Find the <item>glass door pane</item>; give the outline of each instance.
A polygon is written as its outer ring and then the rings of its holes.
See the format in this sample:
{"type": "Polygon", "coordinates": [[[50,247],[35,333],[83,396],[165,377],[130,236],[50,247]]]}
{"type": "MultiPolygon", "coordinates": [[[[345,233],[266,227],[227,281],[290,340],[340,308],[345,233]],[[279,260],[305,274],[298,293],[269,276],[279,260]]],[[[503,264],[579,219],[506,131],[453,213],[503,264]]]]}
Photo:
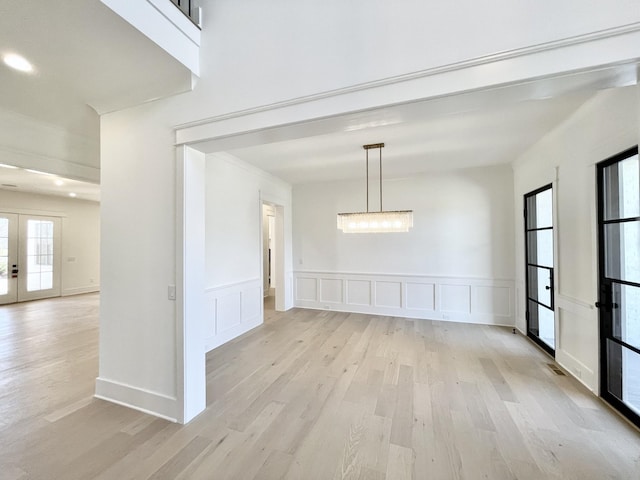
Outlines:
{"type": "Polygon", "coordinates": [[[0,213],[0,304],[12,303],[17,301],[17,271],[18,267],[17,263],[17,245],[18,215],[12,214],[0,213]]]}
{"type": "Polygon", "coordinates": [[[21,216],[20,220],[21,226],[20,230],[21,260],[22,270],[20,274],[19,293],[20,300],[28,300],[51,297],[60,295],[59,269],[60,263],[60,219],[55,217],[21,216]]]}
{"type": "Polygon", "coordinates": [[[553,198],[552,185],[548,185],[526,195],[524,199],[525,206],[526,276],[527,310],[526,314],[527,322],[527,334],[531,338],[550,354],[554,356],[555,342],[554,286],[553,198]]]}
{"type": "Polygon", "coordinates": [[[640,427],[640,179],[638,151],[636,147],[598,164],[599,260],[600,272],[599,276],[600,298],[596,305],[599,309],[601,338],[601,396],[640,427]]]}

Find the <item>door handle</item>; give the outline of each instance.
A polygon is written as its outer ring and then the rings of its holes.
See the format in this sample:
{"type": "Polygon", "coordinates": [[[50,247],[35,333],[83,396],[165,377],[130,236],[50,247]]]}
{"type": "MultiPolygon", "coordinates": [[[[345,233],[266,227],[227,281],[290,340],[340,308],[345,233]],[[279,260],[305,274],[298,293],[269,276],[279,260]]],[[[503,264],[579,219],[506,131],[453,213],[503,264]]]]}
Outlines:
{"type": "Polygon", "coordinates": [[[547,290],[550,290],[551,287],[549,286],[545,286],[546,291],[547,290]]]}
{"type": "Polygon", "coordinates": [[[614,302],[613,303],[609,303],[601,302],[597,301],[596,303],[595,301],[595,307],[598,308],[614,309],[618,309],[619,308],[619,304],[614,302]]]}

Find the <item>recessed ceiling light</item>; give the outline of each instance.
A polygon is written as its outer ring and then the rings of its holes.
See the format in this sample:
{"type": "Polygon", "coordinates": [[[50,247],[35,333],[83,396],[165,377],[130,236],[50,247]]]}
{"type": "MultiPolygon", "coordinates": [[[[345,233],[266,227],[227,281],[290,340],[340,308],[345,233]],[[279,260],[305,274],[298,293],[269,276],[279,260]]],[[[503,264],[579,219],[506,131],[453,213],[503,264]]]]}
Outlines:
{"type": "Polygon", "coordinates": [[[2,164],[0,162],[0,167],[2,168],[13,169],[17,169],[18,167],[12,165],[2,164]]]}
{"type": "Polygon", "coordinates": [[[23,72],[29,73],[33,71],[33,67],[30,62],[23,57],[19,55],[15,54],[6,54],[3,58],[4,63],[10,67],[16,70],[23,72]]]}
{"type": "Polygon", "coordinates": [[[63,186],[64,184],[64,182],[63,181],[58,179],[59,180],[55,180],[55,182],[54,182],[56,186],[63,186]]]}
{"type": "Polygon", "coordinates": [[[77,195],[76,193],[72,192],[71,192],[67,195],[70,197],[76,197],[77,195]]]}

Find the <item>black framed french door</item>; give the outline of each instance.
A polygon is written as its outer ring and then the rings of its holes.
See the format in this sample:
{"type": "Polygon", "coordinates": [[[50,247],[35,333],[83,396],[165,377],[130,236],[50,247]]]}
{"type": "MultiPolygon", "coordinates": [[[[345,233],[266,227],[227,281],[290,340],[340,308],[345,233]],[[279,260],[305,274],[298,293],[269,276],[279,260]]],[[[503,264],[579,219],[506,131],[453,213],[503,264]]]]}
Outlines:
{"type": "Polygon", "coordinates": [[[599,298],[596,304],[599,310],[600,328],[601,396],[640,428],[640,179],[638,150],[637,146],[597,164],[598,200],[599,274],[599,298]]]}
{"type": "Polygon", "coordinates": [[[550,184],[524,195],[525,241],[526,314],[527,328],[527,335],[549,354],[555,357],[555,324],[554,301],[554,247],[553,224],[553,204],[552,185],[550,184]]]}

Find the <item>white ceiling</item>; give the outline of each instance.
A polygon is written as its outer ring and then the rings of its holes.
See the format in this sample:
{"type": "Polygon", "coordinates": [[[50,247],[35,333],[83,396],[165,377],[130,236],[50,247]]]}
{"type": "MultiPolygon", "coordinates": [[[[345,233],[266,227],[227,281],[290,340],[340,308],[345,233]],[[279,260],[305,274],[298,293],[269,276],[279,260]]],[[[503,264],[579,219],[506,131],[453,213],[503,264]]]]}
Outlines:
{"type": "Polygon", "coordinates": [[[115,110],[171,94],[188,90],[191,86],[191,72],[98,0],[66,0],[62,1],[22,0],[1,0],[0,5],[0,54],[17,53],[27,58],[35,66],[35,73],[27,75],[12,70],[0,62],[0,107],[43,121],[78,134],[97,137],[99,133],[98,113],[115,110]]]}
{"type": "MultiPolygon", "coordinates": [[[[436,170],[466,168],[510,163],[564,120],[600,90],[635,85],[637,80],[637,66],[631,63],[611,66],[596,70],[579,72],[486,90],[397,105],[294,125],[252,132],[243,135],[199,142],[193,146],[206,153],[225,152],[293,184],[359,178],[365,175],[365,153],[361,145],[384,142],[383,161],[384,178],[404,177],[436,170]]],[[[377,176],[377,164],[372,164],[373,171],[377,176]]]]}
{"type": "Polygon", "coordinates": [[[100,201],[100,186],[98,185],[65,178],[59,176],[42,173],[31,172],[20,168],[10,168],[0,165],[0,189],[19,192],[52,195],[71,198],[69,194],[72,193],[76,194],[75,199],[81,200],[100,201]]]}
{"type": "MultiPolygon", "coordinates": [[[[488,106],[484,109],[417,121],[374,127],[231,150],[226,152],[293,184],[364,177],[365,173],[365,152],[362,145],[383,142],[386,147],[382,150],[384,178],[401,177],[437,170],[476,167],[508,163],[515,159],[590,97],[591,93],[580,93],[557,99],[530,101],[504,106],[488,106]]],[[[371,166],[377,175],[378,150],[372,150],[369,157],[377,162],[371,166]]]]}

